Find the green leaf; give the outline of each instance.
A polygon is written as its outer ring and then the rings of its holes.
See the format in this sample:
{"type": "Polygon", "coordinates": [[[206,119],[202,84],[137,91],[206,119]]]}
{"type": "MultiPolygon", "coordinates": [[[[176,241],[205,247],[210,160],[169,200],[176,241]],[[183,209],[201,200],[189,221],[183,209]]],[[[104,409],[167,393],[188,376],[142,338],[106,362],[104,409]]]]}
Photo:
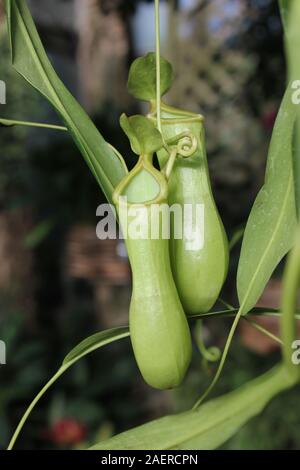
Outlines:
{"type": "Polygon", "coordinates": [[[203,405],[198,409],[171,416],[167,416],[130,430],[93,446],[90,450],[170,450],[174,449],[191,450],[208,450],[215,449],[224,443],[233,435],[251,418],[260,413],[271,399],[277,394],[295,383],[283,366],[278,366],[267,373],[232,392],[210,401],[203,405]]]}
{"type": "Polygon", "coordinates": [[[154,123],[147,118],[143,116],[139,115],[132,116],[128,118],[124,113],[120,118],[120,125],[130,141],[131,147],[134,152],[139,155],[144,154],[151,154],[163,147],[163,141],[162,137],[160,133],[155,126],[154,123]]]}
{"type": "Polygon", "coordinates": [[[246,313],[257,301],[276,266],[289,250],[293,244],[297,220],[297,201],[298,203],[298,215],[300,204],[300,182],[299,147],[300,129],[298,118],[299,137],[293,150],[293,144],[295,124],[299,115],[299,106],[293,104],[292,97],[293,92],[292,81],[300,72],[300,64],[298,50],[300,35],[299,25],[300,17],[299,2],[292,0],[280,0],[280,7],[284,24],[290,81],[286,92],[275,124],[269,152],[265,183],[254,204],[247,225],[243,242],[238,271],[237,286],[242,313],[246,313]]]}
{"type": "Polygon", "coordinates": [[[63,361],[62,366],[70,365],[76,362],[83,357],[93,351],[113,341],[124,338],[129,336],[129,331],[128,327],[117,327],[115,328],[99,332],[85,339],[80,343],[76,347],[70,351],[63,361]]]}
{"type": "Polygon", "coordinates": [[[73,349],[70,352],[63,361],[62,365],[35,397],[25,412],[18,425],[13,435],[8,447],[8,451],[12,449],[20,433],[30,414],[36,405],[46,392],[69,368],[83,357],[101,347],[118,340],[129,336],[129,329],[126,327],[117,327],[119,328],[114,328],[97,333],[87,338],[80,343],[73,349]]]}
{"type": "Polygon", "coordinates": [[[286,27],[289,14],[289,8],[293,1],[294,0],[279,0],[280,11],[282,20],[284,27],[286,27]]]}
{"type": "MultiPolygon", "coordinates": [[[[155,61],[156,57],[155,53],[151,52],[146,55],[135,60],[132,64],[129,73],[128,82],[127,84],[129,93],[138,99],[145,101],[154,101],[156,98],[156,65],[155,61]]],[[[170,63],[162,57],[160,58],[161,72],[161,96],[163,96],[171,87],[173,80],[173,71],[170,63]]]]}
{"type": "MultiPolygon", "coordinates": [[[[290,83],[299,89],[300,71],[300,58],[299,54],[300,34],[300,2],[296,0],[289,0],[289,2],[281,2],[281,13],[283,18],[285,18],[285,45],[288,68],[288,74],[290,83]]],[[[295,189],[298,217],[300,221],[300,112],[299,114],[300,104],[294,104],[294,106],[298,111],[298,115],[295,130],[293,151],[294,163],[294,167],[295,189]]],[[[299,93],[295,89],[293,90],[297,95],[297,100],[299,100],[299,93]]]]}
{"type": "Polygon", "coordinates": [[[12,63],[16,70],[35,88],[50,101],[63,120],[92,172],[107,198],[111,202],[112,193],[114,189],[127,172],[124,162],[120,157],[116,155],[103,138],[86,113],[57,76],[46,54],[33,21],[25,0],[5,0],[9,35],[12,55],[12,63]]]}
{"type": "Polygon", "coordinates": [[[256,304],[276,266],[293,245],[297,221],[296,214],[292,154],[292,137],[297,111],[291,100],[291,89],[289,86],[284,97],[276,120],[270,145],[264,185],[257,197],[250,214],[245,231],[239,263],[237,279],[237,286],[241,312],[245,314],[256,304]]]}

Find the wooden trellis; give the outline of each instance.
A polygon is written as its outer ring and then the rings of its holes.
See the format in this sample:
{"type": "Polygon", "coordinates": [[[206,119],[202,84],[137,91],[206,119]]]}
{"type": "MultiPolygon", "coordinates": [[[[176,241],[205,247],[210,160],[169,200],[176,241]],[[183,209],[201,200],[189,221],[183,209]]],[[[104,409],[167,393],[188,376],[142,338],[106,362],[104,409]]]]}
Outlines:
{"type": "Polygon", "coordinates": [[[176,75],[175,85],[169,99],[180,107],[188,104],[189,108],[197,112],[202,108],[207,109],[215,108],[219,102],[220,98],[235,99],[238,90],[248,79],[253,66],[253,58],[247,57],[239,50],[226,46],[232,36],[241,28],[244,11],[241,4],[241,8],[234,20],[223,17],[223,11],[225,2],[217,1],[205,2],[205,8],[182,12],[171,7],[174,2],[170,2],[169,41],[167,48],[167,53],[175,67],[176,75]],[[214,19],[220,21],[219,31],[214,31],[211,24],[214,19]]]}
{"type": "MultiPolygon", "coordinates": [[[[231,187],[234,192],[239,188],[245,187],[245,205],[249,199],[249,192],[256,192],[260,181],[256,174],[262,169],[262,152],[265,154],[263,129],[255,117],[251,114],[247,100],[246,86],[256,69],[257,59],[255,55],[246,54],[239,39],[242,35],[245,18],[249,19],[249,11],[245,2],[233,2],[226,0],[201,1],[202,8],[196,6],[188,11],[180,11],[174,7],[175,2],[170,0],[169,25],[169,38],[164,53],[172,63],[175,70],[175,82],[167,97],[169,103],[178,107],[203,114],[205,118],[206,133],[207,137],[206,141],[211,172],[215,187],[219,187],[219,193],[215,188],[215,193],[225,204],[230,205],[230,214],[239,213],[242,204],[239,200],[235,207],[229,192],[231,187]],[[226,6],[234,4],[237,8],[233,15],[226,15],[226,6]],[[226,188],[223,193],[222,187],[226,188]]],[[[244,193],[240,192],[242,199],[244,193]]]]}

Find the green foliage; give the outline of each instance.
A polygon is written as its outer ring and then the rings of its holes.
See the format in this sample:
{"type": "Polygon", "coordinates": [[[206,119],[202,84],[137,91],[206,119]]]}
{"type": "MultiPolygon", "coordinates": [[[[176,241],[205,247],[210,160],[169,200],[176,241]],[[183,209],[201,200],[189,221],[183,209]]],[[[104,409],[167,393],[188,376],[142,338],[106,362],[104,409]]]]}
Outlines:
{"type": "Polygon", "coordinates": [[[7,358],[7,364],[4,366],[0,366],[1,370],[0,409],[0,423],[1,427],[0,444],[1,450],[6,446],[12,431],[11,426],[11,419],[12,411],[18,409],[20,405],[26,402],[35,389],[42,386],[43,381],[47,380],[46,355],[46,347],[42,338],[34,334],[30,333],[26,330],[25,311],[18,312],[10,311],[7,316],[0,318],[0,339],[5,338],[7,358]]]}
{"type": "MultiPolygon", "coordinates": [[[[249,312],[255,304],[277,265],[294,244],[297,220],[295,197],[299,183],[297,165],[293,165],[293,155],[298,157],[297,151],[293,151],[294,128],[298,111],[292,104],[290,87],[284,97],[276,122],[269,151],[265,183],[254,204],[246,227],[238,272],[237,283],[240,306],[231,329],[215,378],[193,410],[155,420],[96,445],[93,449],[215,449],[224,443],[250,419],[258,414],[275,395],[297,383],[299,375],[290,365],[290,343],[295,337],[295,322],[296,302],[299,283],[299,245],[290,256],[285,277],[282,326],[284,346],[284,362],[262,376],[231,392],[198,406],[202,400],[212,389],[220,375],[240,316],[249,312]]],[[[127,244],[134,275],[134,290],[131,314],[136,323],[130,327],[132,340],[138,363],[147,382],[160,388],[177,385],[185,373],[190,356],[190,344],[187,322],[178,297],[169,264],[169,245],[158,240],[159,244],[127,244]],[[170,343],[171,332],[175,335],[174,345],[170,343]],[[140,315],[148,313],[147,323],[140,315]],[[186,358],[180,346],[186,347],[186,358]],[[180,322],[176,326],[175,321],[180,315],[180,322]],[[142,276],[146,264],[146,277],[142,276]],[[153,328],[155,318],[159,324],[153,328]],[[158,329],[161,323],[165,329],[158,329]],[[174,380],[173,369],[177,374],[174,380]],[[144,360],[145,368],[140,365],[144,360]]],[[[115,187],[127,182],[127,169],[121,156],[108,145],[83,110],[58,78],[46,55],[25,2],[6,0],[6,6],[13,64],[18,72],[52,104],[62,118],[107,198],[111,202],[115,187]]],[[[137,98],[154,103],[160,88],[163,96],[172,84],[172,67],[162,58],[155,63],[156,56],[152,53],[135,61],[129,73],[128,90],[137,98]],[[161,67],[161,83],[156,82],[156,74],[159,63],[161,67]]],[[[109,343],[130,335],[127,326],[98,333],[84,340],[67,355],[59,369],[36,396],[23,416],[9,445],[11,449],[31,411],[50,386],[71,366],[91,352],[109,343]]],[[[128,137],[135,153],[149,155],[163,147],[162,136],[150,120],[142,116],[123,117],[120,124],[128,137]]],[[[287,45],[292,78],[300,70],[294,41],[298,34],[299,9],[287,14],[287,7],[295,4],[281,0],[282,13],[287,30],[287,45]]],[[[50,230],[46,222],[29,236],[29,246],[35,246],[50,230]]],[[[161,108],[157,102],[157,125],[161,128],[161,108]]],[[[166,182],[163,175],[151,167],[158,180],[166,182]]],[[[226,315],[233,315],[235,309],[226,310],[226,315]]],[[[165,203],[167,193],[166,189],[162,195],[165,203]]],[[[138,196],[149,189],[138,190],[138,196]]],[[[2,121],[2,125],[11,125],[8,121],[2,121]]],[[[214,314],[222,317],[224,311],[214,314]]]]}
{"type": "Polygon", "coordinates": [[[129,336],[129,332],[128,327],[119,327],[108,330],[99,332],[85,339],[69,352],[63,361],[62,367],[68,367],[76,362],[86,355],[105,345],[122,338],[129,336]]]}
{"type": "MultiPolygon", "coordinates": [[[[300,63],[299,54],[300,32],[299,24],[300,12],[300,2],[295,0],[291,0],[288,2],[282,2],[281,7],[282,16],[285,17],[285,44],[288,69],[288,77],[291,87],[293,87],[294,81],[300,82],[300,63]]],[[[300,112],[299,114],[300,105],[293,103],[295,110],[298,111],[297,116],[297,121],[295,125],[294,145],[293,149],[294,165],[295,193],[299,221],[300,219],[300,112]]]]}
{"type": "MultiPolygon", "coordinates": [[[[128,85],[128,90],[131,95],[138,99],[145,101],[154,101],[156,98],[156,58],[155,53],[152,52],[143,57],[137,58],[132,64],[129,72],[128,85]]],[[[160,58],[161,76],[161,97],[168,91],[172,84],[173,80],[173,72],[171,64],[162,57],[160,58]]]]}
{"type": "Polygon", "coordinates": [[[297,0],[279,0],[279,3],[281,15],[284,26],[285,28],[287,25],[289,14],[289,9],[292,3],[297,3],[297,0]]]}
{"type": "Polygon", "coordinates": [[[264,185],[257,197],[248,219],[245,231],[239,263],[237,279],[237,286],[240,305],[243,314],[250,310],[256,303],[276,266],[293,245],[297,221],[296,216],[293,170],[292,147],[292,139],[296,112],[291,100],[291,90],[287,88],[274,128],[270,145],[264,185]]]}
{"type": "Polygon", "coordinates": [[[143,116],[139,115],[132,116],[128,118],[124,113],[120,118],[120,125],[130,141],[132,150],[139,155],[144,154],[152,154],[158,150],[163,146],[163,142],[161,134],[150,120],[143,116]]]}
{"type": "MultiPolygon", "coordinates": [[[[291,248],[294,242],[297,220],[296,204],[298,192],[297,188],[300,183],[297,179],[299,163],[295,164],[299,159],[299,148],[293,149],[294,126],[297,120],[298,108],[292,101],[292,90],[289,84],[282,102],[275,124],[270,145],[264,185],[257,197],[249,217],[245,231],[238,270],[237,281],[238,294],[242,312],[245,313],[255,305],[272,273],[279,262],[291,248]]],[[[300,7],[299,2],[280,0],[281,13],[284,20],[285,32],[287,39],[287,52],[290,68],[290,78],[296,77],[300,70],[300,63],[298,55],[300,7]]]]}
{"type": "Polygon", "coordinates": [[[293,351],[292,346],[294,341],[297,340],[297,324],[295,315],[298,303],[298,297],[300,285],[300,225],[299,225],[295,239],[295,245],[288,258],[284,275],[284,287],[282,297],[282,308],[283,314],[281,318],[281,325],[282,337],[284,344],[283,353],[286,367],[296,379],[300,380],[300,370],[299,366],[292,363],[291,358],[293,351]]]}
{"type": "Polygon", "coordinates": [[[84,340],[72,350],[64,359],[62,365],[35,397],[25,412],[20,421],[13,435],[8,447],[8,451],[12,449],[27,419],[36,405],[50,387],[56,382],[59,377],[65,373],[65,371],[75,363],[91,352],[105,345],[128,336],[128,328],[116,328],[100,332],[89,337],[84,340]]]}
{"type": "Polygon", "coordinates": [[[45,52],[25,1],[16,0],[16,1],[7,0],[5,1],[12,56],[12,63],[16,70],[35,88],[50,101],[62,118],[100,186],[109,201],[114,188],[126,173],[126,167],[124,163],[107,144],[83,109],[66,88],[56,74],[45,52]]]}
{"type": "Polygon", "coordinates": [[[90,450],[118,450],[122,449],[165,450],[179,449],[186,450],[190,449],[209,450],[217,448],[227,440],[248,420],[262,411],[271,398],[294,383],[283,367],[278,367],[236,390],[213,400],[205,404],[197,410],[190,411],[177,415],[165,417],[151,422],[114,437],[102,443],[96,444],[90,450]]]}
{"type": "Polygon", "coordinates": [[[262,414],[253,418],[244,426],[226,443],[219,449],[223,450],[254,450],[258,451],[275,450],[299,450],[299,429],[300,425],[299,402],[299,397],[300,387],[296,386],[291,390],[284,392],[272,400],[262,414]]]}

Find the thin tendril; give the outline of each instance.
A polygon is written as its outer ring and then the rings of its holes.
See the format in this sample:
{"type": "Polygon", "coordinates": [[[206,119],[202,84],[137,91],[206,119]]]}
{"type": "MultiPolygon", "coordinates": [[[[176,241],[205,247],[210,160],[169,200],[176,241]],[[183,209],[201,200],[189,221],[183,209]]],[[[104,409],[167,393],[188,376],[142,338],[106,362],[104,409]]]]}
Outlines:
{"type": "MultiPolygon", "coordinates": [[[[245,317],[242,316],[243,312],[243,304],[239,310],[233,322],[229,333],[226,342],[218,368],[213,380],[206,390],[202,395],[197,401],[192,409],[197,409],[202,403],[210,393],[218,381],[223,369],[234,335],[240,319],[245,317]]],[[[270,336],[269,331],[267,336],[270,336]]],[[[267,329],[263,332],[266,333],[267,329]]],[[[276,336],[276,341],[277,339],[280,341],[276,336]]]]}
{"type": "Polygon", "coordinates": [[[242,319],[246,321],[259,331],[268,337],[281,345],[283,344],[283,341],[278,337],[265,328],[255,321],[246,317],[242,317],[242,319]]]}
{"type": "Polygon", "coordinates": [[[167,180],[169,179],[175,162],[177,154],[177,149],[175,148],[173,148],[170,152],[168,160],[164,168],[163,169],[163,173],[164,173],[167,180]]]}
{"type": "Polygon", "coordinates": [[[197,149],[198,145],[197,138],[191,133],[187,133],[189,134],[179,140],[177,146],[177,151],[179,155],[185,158],[191,157],[195,152],[197,149]]]}
{"type": "Polygon", "coordinates": [[[176,158],[178,155],[184,158],[190,157],[194,154],[197,149],[197,145],[198,145],[196,137],[190,132],[185,132],[174,136],[165,142],[164,147],[169,156],[168,160],[164,168],[163,167],[163,172],[168,180],[169,179],[175,163],[176,158]],[[177,144],[173,147],[170,147],[170,144],[177,144]]]}
{"type": "Polygon", "coordinates": [[[215,362],[219,360],[221,355],[221,352],[219,348],[215,346],[207,347],[206,347],[203,336],[203,325],[202,321],[201,321],[197,323],[196,328],[196,343],[200,352],[202,355],[205,362],[215,362]]]}
{"type": "Polygon", "coordinates": [[[22,121],[15,120],[5,119],[0,118],[0,125],[9,127],[18,126],[35,127],[44,128],[62,131],[66,131],[68,130],[66,127],[62,126],[45,123],[36,122],[22,121]]]}
{"type": "Polygon", "coordinates": [[[62,367],[58,370],[55,374],[40,391],[33,400],[25,412],[16,429],[11,439],[7,448],[7,450],[12,450],[17,439],[28,417],[35,406],[45,393],[51,386],[72,364],[71,362],[68,366],[62,367]]]}
{"type": "Polygon", "coordinates": [[[224,299],[220,298],[218,299],[220,303],[221,303],[227,308],[230,310],[234,310],[234,307],[226,301],[224,299]]]}
{"type": "Polygon", "coordinates": [[[162,134],[161,117],[161,84],[160,61],[160,17],[159,4],[159,0],[155,0],[155,22],[156,44],[156,101],[157,121],[157,125],[158,129],[162,134]]]}
{"type": "Polygon", "coordinates": [[[242,307],[241,307],[238,312],[233,322],[229,333],[226,342],[222,355],[217,371],[211,383],[206,390],[198,400],[194,406],[193,409],[197,409],[204,400],[209,394],[212,390],[218,381],[223,369],[229,350],[234,335],[240,319],[242,315],[243,311],[242,307]]]}

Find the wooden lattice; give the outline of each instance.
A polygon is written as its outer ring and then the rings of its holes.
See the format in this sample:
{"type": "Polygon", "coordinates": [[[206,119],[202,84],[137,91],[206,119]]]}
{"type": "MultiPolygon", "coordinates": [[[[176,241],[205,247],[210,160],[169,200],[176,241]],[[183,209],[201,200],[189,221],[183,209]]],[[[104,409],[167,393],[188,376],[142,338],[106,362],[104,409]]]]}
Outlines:
{"type": "Polygon", "coordinates": [[[209,109],[217,106],[221,96],[230,99],[234,99],[238,90],[248,78],[253,66],[253,60],[235,48],[230,47],[229,42],[240,28],[244,12],[242,1],[240,10],[237,10],[235,21],[227,19],[223,12],[226,2],[218,1],[206,2],[206,7],[201,9],[182,12],[171,7],[170,12],[169,36],[168,53],[175,67],[176,79],[174,90],[169,98],[179,106],[187,105],[198,113],[200,108],[209,109]],[[218,31],[214,30],[213,22],[219,22],[218,31]]]}
{"type": "Polygon", "coordinates": [[[248,188],[245,194],[245,201],[249,200],[249,191],[255,193],[261,182],[257,175],[262,169],[263,162],[262,155],[267,152],[263,145],[264,132],[260,124],[250,111],[246,94],[247,84],[255,72],[258,58],[254,55],[245,53],[242,42],[243,26],[249,12],[244,1],[215,0],[198,2],[201,7],[196,6],[190,11],[179,11],[174,6],[174,2],[170,0],[169,40],[164,52],[172,63],[175,70],[175,83],[167,97],[169,103],[204,115],[206,128],[206,141],[211,172],[216,188],[216,194],[226,205],[226,197],[230,199],[230,214],[238,213],[242,204],[239,199],[235,208],[229,193],[230,187],[235,191],[242,187],[248,188]],[[223,194],[223,187],[227,189],[223,194]]]}

